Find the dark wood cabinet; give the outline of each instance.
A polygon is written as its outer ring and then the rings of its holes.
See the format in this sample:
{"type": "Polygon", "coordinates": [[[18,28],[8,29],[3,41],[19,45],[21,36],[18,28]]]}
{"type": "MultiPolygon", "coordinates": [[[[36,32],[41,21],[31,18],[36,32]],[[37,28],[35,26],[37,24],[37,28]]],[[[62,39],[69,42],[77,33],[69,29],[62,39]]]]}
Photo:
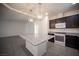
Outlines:
{"type": "Polygon", "coordinates": [[[79,28],[79,14],[74,15],[70,16],[69,16],[56,19],[52,20],[49,21],[49,28],[51,29],[55,28],[55,24],[58,23],[64,23],[65,21],[66,25],[66,28],[79,28]]]}
{"type": "Polygon", "coordinates": [[[54,44],[54,38],[52,38],[47,40],[50,42],[53,42],[54,44]]]}
{"type": "Polygon", "coordinates": [[[65,45],[69,47],[79,49],[79,37],[78,36],[66,35],[66,40],[65,45]]]}
{"type": "Polygon", "coordinates": [[[72,16],[68,16],[70,17],[67,17],[66,22],[66,28],[72,28],[72,22],[73,24],[72,19],[73,19],[72,16]]]}
{"type": "Polygon", "coordinates": [[[56,21],[54,22],[58,23],[62,23],[66,22],[66,17],[61,18],[56,19],[56,21]]]}
{"type": "Polygon", "coordinates": [[[66,18],[66,28],[79,28],[79,14],[75,15],[69,16],[66,18]]]}
{"type": "Polygon", "coordinates": [[[55,20],[49,20],[49,28],[51,29],[55,28],[55,20]]]}
{"type": "MultiPolygon", "coordinates": [[[[50,42],[53,42],[54,44],[54,37],[51,38],[47,40],[50,42]]],[[[54,36],[54,34],[52,33],[48,33],[48,35],[50,35],[54,36]]]]}
{"type": "Polygon", "coordinates": [[[73,19],[73,23],[72,27],[75,28],[79,28],[79,14],[77,15],[75,15],[73,19]]]}
{"type": "Polygon", "coordinates": [[[49,28],[51,29],[55,28],[55,24],[58,23],[62,23],[66,22],[66,17],[62,17],[64,18],[53,19],[55,20],[49,20],[49,28]]]}

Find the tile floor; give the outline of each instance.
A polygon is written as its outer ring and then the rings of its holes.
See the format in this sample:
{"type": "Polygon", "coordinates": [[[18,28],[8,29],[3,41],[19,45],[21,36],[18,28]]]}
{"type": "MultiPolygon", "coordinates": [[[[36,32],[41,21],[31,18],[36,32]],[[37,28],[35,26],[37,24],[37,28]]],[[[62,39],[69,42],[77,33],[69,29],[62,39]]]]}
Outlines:
{"type": "Polygon", "coordinates": [[[79,50],[68,47],[63,46],[49,42],[48,43],[48,50],[46,55],[49,56],[79,56],[79,50]]]}
{"type": "MultiPolygon", "coordinates": [[[[25,40],[18,36],[13,36],[11,37],[6,37],[0,38],[0,56],[32,56],[32,55],[25,47],[25,40]]],[[[53,43],[52,42],[48,42],[48,44],[47,53],[42,56],[79,56],[79,50],[68,47],[61,46],[53,43]]]]}

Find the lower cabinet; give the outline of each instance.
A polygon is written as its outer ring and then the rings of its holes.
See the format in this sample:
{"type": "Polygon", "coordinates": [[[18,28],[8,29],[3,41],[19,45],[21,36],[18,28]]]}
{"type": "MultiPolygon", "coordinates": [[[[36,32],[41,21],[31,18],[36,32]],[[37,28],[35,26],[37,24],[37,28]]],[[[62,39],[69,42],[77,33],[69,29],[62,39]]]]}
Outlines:
{"type": "Polygon", "coordinates": [[[52,42],[54,43],[54,38],[52,38],[47,41],[52,42]]]}
{"type": "Polygon", "coordinates": [[[69,47],[79,49],[79,37],[78,36],[66,35],[66,41],[65,45],[69,47]]]}
{"type": "MultiPolygon", "coordinates": [[[[51,38],[47,40],[50,42],[53,42],[54,44],[54,37],[51,38]]],[[[48,33],[48,35],[50,35],[54,36],[54,34],[52,33],[48,33]]]]}

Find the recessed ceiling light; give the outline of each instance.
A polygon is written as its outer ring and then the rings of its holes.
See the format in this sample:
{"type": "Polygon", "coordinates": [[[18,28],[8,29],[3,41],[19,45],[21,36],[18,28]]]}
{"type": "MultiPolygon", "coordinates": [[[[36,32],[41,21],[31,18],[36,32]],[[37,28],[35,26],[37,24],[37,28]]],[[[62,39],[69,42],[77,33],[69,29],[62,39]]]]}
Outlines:
{"type": "Polygon", "coordinates": [[[48,15],[48,12],[46,12],[46,15],[48,15]]]}
{"type": "Polygon", "coordinates": [[[77,3],[73,3],[71,4],[75,4],[77,3]]]}
{"type": "Polygon", "coordinates": [[[30,22],[33,22],[33,19],[29,19],[30,22]]]}
{"type": "Polygon", "coordinates": [[[38,19],[42,19],[42,15],[38,15],[37,17],[38,19]]]}

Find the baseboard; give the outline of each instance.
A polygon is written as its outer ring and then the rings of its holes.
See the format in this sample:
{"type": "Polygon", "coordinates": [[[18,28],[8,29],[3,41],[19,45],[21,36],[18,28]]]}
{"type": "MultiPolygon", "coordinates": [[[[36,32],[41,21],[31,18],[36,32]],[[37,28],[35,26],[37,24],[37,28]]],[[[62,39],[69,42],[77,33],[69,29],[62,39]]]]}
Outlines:
{"type": "Polygon", "coordinates": [[[7,37],[16,36],[20,36],[16,34],[11,34],[13,35],[0,35],[0,37],[7,37]]]}

